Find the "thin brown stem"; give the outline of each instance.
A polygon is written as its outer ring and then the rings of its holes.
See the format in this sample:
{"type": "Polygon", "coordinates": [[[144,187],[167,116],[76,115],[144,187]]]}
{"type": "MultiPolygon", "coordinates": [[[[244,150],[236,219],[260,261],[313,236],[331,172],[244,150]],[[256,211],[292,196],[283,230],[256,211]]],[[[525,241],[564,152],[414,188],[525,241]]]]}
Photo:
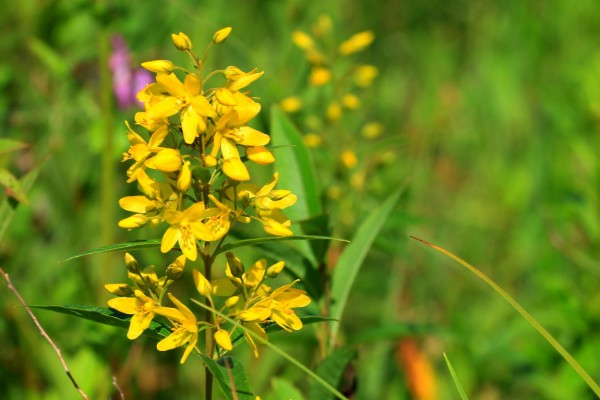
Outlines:
{"type": "Polygon", "coordinates": [[[53,341],[41,325],[31,310],[26,304],[24,300],[18,291],[13,285],[8,274],[0,267],[0,272],[3,276],[7,283],[8,288],[13,292],[19,301],[28,313],[40,332],[43,337],[48,341],[53,348],[57,355],[62,365],[65,372],[71,381],[76,390],[78,391],[82,398],[88,400],[89,398],[85,392],[81,389],[75,380],[68,367],[62,355],[61,351],[58,347],[53,341]]]}

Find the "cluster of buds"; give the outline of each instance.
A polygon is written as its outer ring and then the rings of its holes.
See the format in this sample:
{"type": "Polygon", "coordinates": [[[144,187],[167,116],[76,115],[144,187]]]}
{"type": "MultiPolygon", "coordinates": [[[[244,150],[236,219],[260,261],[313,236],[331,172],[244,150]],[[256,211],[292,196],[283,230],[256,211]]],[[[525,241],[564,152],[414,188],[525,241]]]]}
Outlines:
{"type": "MultiPolygon", "coordinates": [[[[196,345],[199,331],[209,329],[222,350],[232,350],[230,334],[239,324],[263,336],[265,323],[277,323],[285,330],[298,330],[303,324],[291,309],[307,305],[310,301],[303,291],[292,287],[296,282],[274,289],[265,284],[265,279],[277,275],[283,267],[283,261],[267,269],[265,260],[260,260],[246,271],[241,262],[232,254],[228,254],[227,279],[211,281],[211,269],[218,250],[236,222],[259,222],[268,234],[280,236],[292,235],[291,221],[280,211],[296,203],[297,197],[288,190],[275,190],[279,174],[275,172],[271,181],[262,186],[252,183],[246,161],[264,165],[274,163],[274,156],[267,148],[270,136],[247,125],[261,110],[260,104],[250,96],[247,87],[263,75],[257,69],[245,72],[234,66],[212,71],[204,78],[203,71],[208,49],[202,59],[194,54],[192,41],[183,33],[171,35],[175,47],[191,57],[195,70],[189,71],[168,60],[156,60],[142,63],[142,67],[155,74],[155,80],[136,95],[144,105],[144,110],[135,115],[135,124],[146,132],[139,133],[126,123],[130,146],[122,161],[134,161],[127,171],[128,183],[136,182],[141,195],[120,198],[120,207],[134,214],[119,221],[119,226],[128,229],[142,228],[147,224],[166,225],[160,248],[163,253],[180,250],[181,254],[166,269],[164,276],[159,277],[154,266],[141,270],[133,257],[127,253],[126,263],[131,284],[108,284],[106,289],[119,297],[109,300],[109,306],[132,316],[128,337],[133,340],[140,335],[157,315],[170,322],[174,332],[156,345],[159,350],[167,350],[187,344],[187,348],[181,361],[185,360],[196,345]],[[197,269],[192,270],[196,288],[213,311],[212,318],[199,321],[189,307],[168,292],[169,285],[184,275],[185,262],[198,260],[203,264],[204,274],[197,269]],[[162,306],[167,296],[175,307],[162,306]],[[214,298],[226,296],[222,304],[216,304],[214,298]],[[221,83],[215,87],[208,84],[220,79],[221,83]]],[[[215,33],[209,47],[225,42],[232,28],[224,28],[215,33]]],[[[256,346],[250,335],[245,336],[257,355],[256,346]]]]}

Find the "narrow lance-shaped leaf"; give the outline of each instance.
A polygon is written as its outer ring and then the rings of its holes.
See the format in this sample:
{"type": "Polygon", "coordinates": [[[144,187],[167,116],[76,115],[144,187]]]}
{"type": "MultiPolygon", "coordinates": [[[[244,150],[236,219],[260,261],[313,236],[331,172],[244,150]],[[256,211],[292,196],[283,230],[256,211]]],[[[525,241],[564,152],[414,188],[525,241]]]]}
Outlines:
{"type": "MultiPolygon", "coordinates": [[[[343,376],[346,368],[353,358],[355,353],[352,349],[345,347],[336,350],[322,362],[320,366],[317,368],[316,373],[332,386],[339,388],[343,376]]],[[[310,399],[322,399],[331,398],[330,392],[327,389],[313,381],[310,386],[310,399]]]]}
{"type": "MultiPolygon", "coordinates": [[[[70,305],[66,306],[29,306],[32,308],[47,310],[97,322],[103,324],[128,329],[130,324],[131,315],[124,314],[112,308],[80,305],[70,305]]],[[[148,329],[144,331],[143,335],[160,340],[169,335],[171,331],[167,326],[157,321],[153,321],[148,329]]]]}
{"type": "MultiPolygon", "coordinates": [[[[355,236],[350,243],[343,251],[339,258],[332,277],[330,316],[336,320],[340,321],[342,317],[350,292],[361,266],[371,246],[381,229],[388,216],[397,202],[401,192],[401,188],[394,193],[380,206],[371,212],[364,222],[360,225],[355,236]]],[[[339,323],[332,322],[329,346],[331,350],[335,344],[339,327],[339,323]]]]}
{"type": "Polygon", "coordinates": [[[451,363],[449,359],[446,354],[447,353],[443,353],[443,355],[450,373],[456,388],[459,393],[461,400],[468,400],[468,396],[466,394],[451,363]]]}
{"type": "Polygon", "coordinates": [[[22,187],[21,182],[13,175],[9,171],[5,169],[0,168],[0,186],[4,186],[6,189],[6,193],[21,203],[27,205],[29,204],[29,200],[27,196],[26,190],[22,187]]]}
{"type": "Polygon", "coordinates": [[[313,167],[308,152],[305,147],[301,135],[279,107],[272,107],[271,112],[271,136],[273,145],[290,145],[294,147],[288,150],[289,154],[278,157],[276,161],[276,168],[279,172],[278,186],[282,188],[292,190],[298,197],[297,203],[285,211],[291,220],[304,220],[322,213],[320,200],[313,167]]]}

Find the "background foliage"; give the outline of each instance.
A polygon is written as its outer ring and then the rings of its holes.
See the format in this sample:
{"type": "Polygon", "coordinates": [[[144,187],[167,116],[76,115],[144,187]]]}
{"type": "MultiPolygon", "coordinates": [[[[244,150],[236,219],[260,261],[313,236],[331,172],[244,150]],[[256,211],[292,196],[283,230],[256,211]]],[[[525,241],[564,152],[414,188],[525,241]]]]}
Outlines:
{"type": "MultiPolygon", "coordinates": [[[[338,42],[367,28],[375,33],[375,43],[355,58],[378,66],[381,73],[362,102],[370,117],[381,121],[386,129],[372,151],[393,150],[393,157],[372,176],[373,189],[349,188],[342,196],[358,205],[349,212],[330,204],[333,225],[348,239],[370,210],[407,182],[405,191],[359,273],[341,328],[341,339],[358,351],[353,364],[359,398],[421,398],[418,389],[437,387],[437,398],[454,398],[454,388],[441,352],[445,352],[471,398],[592,398],[586,386],[560,358],[512,309],[475,279],[444,258],[408,238],[409,233],[433,241],[479,267],[514,296],[598,379],[600,304],[598,251],[600,247],[599,150],[600,95],[599,4],[593,0],[541,2],[534,1],[378,2],[333,0],[324,2],[270,1],[199,2],[188,0],[134,2],[29,0],[5,4],[0,19],[0,121],[2,136],[30,143],[31,148],[0,157],[0,165],[20,177],[40,165],[39,175],[30,193],[30,207],[20,206],[0,246],[0,262],[29,304],[103,304],[108,297],[101,284],[124,277],[121,255],[82,258],[65,264],[57,262],[89,248],[134,239],[135,234],[116,230],[117,197],[129,193],[119,155],[127,148],[123,119],[132,119],[134,110],[120,111],[103,100],[102,58],[111,34],[122,33],[132,50],[135,61],[178,57],[169,40],[170,33],[184,31],[197,43],[207,43],[219,27],[234,26],[233,35],[211,55],[215,64],[265,69],[265,76],[252,87],[263,105],[263,128],[268,130],[269,106],[304,89],[308,68],[302,53],[290,42],[293,29],[307,30],[323,12],[332,17],[338,42]],[[101,186],[106,134],[115,139],[109,155],[116,171],[108,193],[101,186]],[[111,210],[101,207],[102,195],[114,199],[111,210]]],[[[110,377],[115,374],[131,398],[196,398],[202,385],[198,357],[176,370],[177,353],[157,354],[152,341],[129,343],[121,330],[38,310],[39,319],[60,346],[81,386],[94,398],[106,398],[112,390],[110,377]]],[[[0,384],[9,398],[73,398],[75,394],[55,357],[8,290],[0,289],[0,338],[4,348],[0,356],[0,384]]],[[[248,361],[251,387],[266,399],[306,387],[304,376],[268,350],[259,362],[240,351],[239,357],[248,361]]],[[[316,367],[314,330],[273,337],[273,341],[307,364],[316,367]]]]}

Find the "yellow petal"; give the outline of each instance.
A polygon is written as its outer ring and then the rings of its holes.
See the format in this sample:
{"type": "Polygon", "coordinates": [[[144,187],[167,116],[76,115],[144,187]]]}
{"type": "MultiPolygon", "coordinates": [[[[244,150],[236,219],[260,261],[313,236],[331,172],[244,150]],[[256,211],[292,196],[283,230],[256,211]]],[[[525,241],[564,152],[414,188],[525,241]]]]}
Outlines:
{"type": "Polygon", "coordinates": [[[370,31],[364,31],[354,35],[344,42],[339,46],[339,53],[345,56],[362,50],[368,46],[373,42],[374,38],[374,34],[370,31]]]}
{"type": "Polygon", "coordinates": [[[160,119],[167,118],[177,113],[180,107],[178,99],[172,96],[168,96],[158,102],[154,104],[147,110],[147,114],[148,118],[155,119],[160,119]]]}
{"type": "Polygon", "coordinates": [[[283,328],[288,331],[293,330],[297,330],[301,329],[303,325],[301,321],[291,310],[287,310],[288,312],[283,311],[278,309],[273,309],[272,316],[271,316],[274,321],[283,328]]]}
{"type": "Polygon", "coordinates": [[[263,146],[269,143],[271,137],[255,129],[251,128],[247,126],[243,126],[235,130],[235,136],[239,138],[238,143],[245,146],[263,146]]]}
{"type": "Polygon", "coordinates": [[[178,150],[169,148],[165,148],[160,151],[153,157],[146,162],[146,166],[150,168],[159,170],[163,172],[174,172],[179,170],[181,166],[182,162],[181,154],[178,150]]]}
{"type": "Polygon", "coordinates": [[[249,159],[254,162],[260,165],[267,165],[273,163],[275,159],[272,153],[263,146],[257,146],[253,147],[248,147],[246,150],[246,154],[249,159]]]}
{"type": "Polygon", "coordinates": [[[314,43],[312,39],[309,35],[304,32],[297,30],[292,33],[292,40],[295,45],[304,50],[307,50],[313,47],[314,47],[314,43]]]}
{"type": "Polygon", "coordinates": [[[183,165],[177,180],[177,187],[180,192],[186,192],[191,186],[191,181],[192,175],[190,167],[190,161],[186,161],[183,165]]]}
{"type": "Polygon", "coordinates": [[[165,253],[171,250],[180,238],[181,234],[180,230],[178,228],[171,226],[167,230],[164,234],[161,243],[161,253],[165,253]]]}
{"type": "Polygon", "coordinates": [[[213,289],[211,284],[204,276],[201,272],[196,269],[193,269],[193,277],[196,288],[197,288],[198,292],[204,296],[210,296],[212,292],[213,289]]]}
{"type": "Polygon", "coordinates": [[[157,75],[156,80],[162,87],[172,95],[176,97],[183,98],[185,97],[186,93],[184,84],[180,81],[174,73],[168,74],[161,74],[157,75]]]}
{"type": "Polygon", "coordinates": [[[198,135],[199,118],[200,118],[193,108],[188,106],[183,109],[181,113],[181,122],[184,140],[188,144],[193,143],[198,135]]]}
{"type": "Polygon", "coordinates": [[[156,209],[156,204],[154,201],[150,200],[144,196],[127,196],[120,199],[119,202],[120,207],[127,211],[144,214],[152,210],[156,209]]]}
{"type": "Polygon", "coordinates": [[[140,301],[134,297],[120,297],[116,298],[110,299],[107,303],[109,307],[116,309],[116,310],[125,314],[135,314],[140,301]]]}
{"type": "Polygon", "coordinates": [[[130,325],[127,336],[131,340],[135,339],[142,334],[144,330],[148,328],[155,314],[151,312],[145,312],[143,313],[136,313],[131,319],[130,325]]]}
{"type": "Polygon", "coordinates": [[[125,229],[136,229],[141,227],[145,225],[147,221],[148,220],[146,216],[142,214],[136,214],[124,219],[123,219],[118,222],[118,226],[125,229]]]}
{"type": "Polygon", "coordinates": [[[222,169],[225,174],[230,178],[237,181],[245,181],[251,179],[248,171],[244,164],[243,164],[239,158],[229,158],[224,161],[222,169]]]}
{"type": "Polygon", "coordinates": [[[232,295],[237,291],[238,287],[229,279],[226,278],[217,279],[212,281],[213,291],[214,295],[228,297],[232,295]]]}

